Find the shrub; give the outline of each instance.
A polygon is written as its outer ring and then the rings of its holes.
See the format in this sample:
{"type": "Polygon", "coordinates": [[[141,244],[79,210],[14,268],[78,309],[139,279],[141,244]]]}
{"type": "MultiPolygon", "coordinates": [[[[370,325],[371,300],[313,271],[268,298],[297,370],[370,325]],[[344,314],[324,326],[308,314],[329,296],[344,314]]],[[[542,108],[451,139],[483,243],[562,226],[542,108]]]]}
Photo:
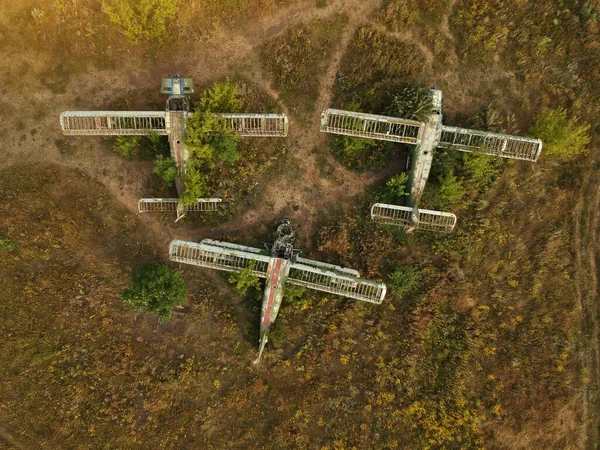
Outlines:
{"type": "Polygon", "coordinates": [[[243,105],[243,100],[239,98],[238,87],[239,84],[226,78],[226,81],[214,83],[212,87],[203,91],[200,100],[196,106],[198,110],[203,112],[226,113],[240,112],[243,105]]]}
{"type": "Polygon", "coordinates": [[[171,186],[175,181],[177,177],[177,170],[175,162],[172,158],[168,157],[163,157],[162,155],[158,155],[155,161],[155,166],[153,170],[153,173],[158,176],[165,185],[166,186],[171,186]]]}
{"type": "Polygon", "coordinates": [[[116,136],[113,146],[113,150],[119,154],[125,159],[129,161],[136,159],[145,160],[153,158],[154,156],[167,150],[168,148],[168,144],[165,138],[155,133],[150,133],[149,135],[143,136],[116,136]]]}
{"type": "Polygon", "coordinates": [[[260,289],[260,281],[258,276],[253,273],[255,266],[255,262],[251,261],[247,268],[246,268],[240,272],[236,272],[232,273],[228,280],[233,286],[234,291],[240,295],[245,295],[248,289],[252,287],[256,289],[260,289]]]}
{"type": "Polygon", "coordinates": [[[237,150],[237,138],[235,135],[219,133],[212,137],[211,141],[211,145],[217,158],[223,163],[232,164],[241,158],[241,154],[237,150]]]}
{"type": "Polygon", "coordinates": [[[141,310],[156,315],[162,320],[169,319],[173,308],[184,303],[187,297],[187,288],[183,279],[179,271],[170,269],[165,265],[158,263],[151,263],[139,267],[132,273],[132,283],[130,287],[122,291],[121,298],[125,304],[137,310],[141,310]]]}
{"type": "Polygon", "coordinates": [[[393,176],[387,181],[383,197],[383,202],[395,204],[399,203],[408,192],[406,186],[408,182],[408,175],[405,171],[401,173],[393,176]]]}
{"type": "Polygon", "coordinates": [[[102,5],[102,11],[107,14],[109,18],[123,33],[131,43],[138,44],[143,40],[149,41],[155,39],[162,40],[166,34],[166,28],[167,22],[173,18],[178,12],[177,0],[103,0],[102,5]]]}
{"type": "Polygon", "coordinates": [[[456,176],[454,175],[453,171],[449,171],[444,175],[440,176],[438,180],[439,184],[439,195],[438,202],[440,208],[451,206],[459,202],[464,196],[466,192],[461,182],[457,180],[456,176]]]}
{"type": "Polygon", "coordinates": [[[139,150],[142,136],[117,136],[113,146],[113,150],[119,154],[128,161],[135,159],[139,153],[139,150]]]}
{"type": "Polygon", "coordinates": [[[207,195],[209,191],[206,181],[206,175],[201,173],[193,164],[190,164],[186,172],[184,179],[184,190],[180,198],[183,204],[188,206],[196,203],[198,198],[201,198],[207,195]]]}
{"type": "Polygon", "coordinates": [[[332,153],[341,163],[350,168],[360,171],[364,170],[381,168],[385,164],[386,156],[385,152],[381,150],[381,148],[377,141],[369,139],[359,138],[348,136],[339,136],[332,142],[332,153]]]}
{"type": "Polygon", "coordinates": [[[422,281],[423,273],[420,269],[413,266],[403,265],[399,265],[389,276],[387,284],[393,293],[400,297],[409,294],[413,294],[422,289],[423,287],[422,281]]]}
{"type": "Polygon", "coordinates": [[[491,156],[464,152],[466,153],[462,153],[464,174],[468,181],[469,186],[478,189],[490,184],[496,176],[500,173],[501,163],[500,158],[496,158],[491,156]]]}
{"type": "Polygon", "coordinates": [[[588,145],[591,139],[588,132],[591,125],[585,123],[577,126],[577,120],[573,118],[568,119],[566,110],[562,109],[545,109],[539,113],[534,124],[529,131],[530,134],[542,140],[545,153],[551,156],[555,156],[561,159],[571,159],[588,151],[586,146],[588,145]]]}
{"type": "Polygon", "coordinates": [[[0,250],[8,251],[13,250],[17,247],[16,245],[11,239],[7,238],[0,238],[0,250]]]}
{"type": "Polygon", "coordinates": [[[284,288],[283,292],[283,296],[285,303],[293,306],[302,308],[306,305],[306,301],[304,299],[304,295],[306,291],[306,287],[302,286],[295,285],[290,283],[287,283],[284,288]]]}
{"type": "Polygon", "coordinates": [[[430,89],[423,86],[406,86],[391,94],[391,98],[386,113],[391,116],[401,118],[416,120],[422,122],[428,122],[432,113],[432,95],[430,89]]]}

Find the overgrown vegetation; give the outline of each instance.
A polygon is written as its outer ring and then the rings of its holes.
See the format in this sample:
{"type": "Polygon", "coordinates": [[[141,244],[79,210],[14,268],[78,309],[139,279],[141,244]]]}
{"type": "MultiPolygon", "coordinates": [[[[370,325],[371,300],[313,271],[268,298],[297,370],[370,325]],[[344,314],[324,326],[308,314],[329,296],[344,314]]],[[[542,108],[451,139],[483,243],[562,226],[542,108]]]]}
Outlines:
{"type": "Polygon", "coordinates": [[[178,11],[178,0],[102,0],[102,11],[107,14],[111,22],[117,25],[130,42],[134,44],[156,40],[162,41],[165,37],[167,33],[167,23],[174,18],[178,11]]]}
{"type": "Polygon", "coordinates": [[[164,265],[159,263],[150,263],[139,267],[134,270],[131,277],[132,282],[130,287],[122,291],[121,296],[124,303],[133,309],[150,313],[158,316],[161,320],[165,320],[171,317],[172,311],[175,307],[182,305],[186,300],[188,293],[185,283],[179,271],[171,269],[164,265]]]}
{"type": "Polygon", "coordinates": [[[255,266],[255,262],[251,261],[248,266],[243,270],[239,272],[233,272],[228,279],[229,283],[233,284],[234,291],[240,295],[245,295],[249,288],[260,289],[260,280],[258,276],[253,273],[255,266]]]}
{"type": "Polygon", "coordinates": [[[393,294],[401,297],[405,295],[415,294],[423,288],[423,272],[419,268],[412,266],[400,265],[390,274],[387,283],[393,294]]]}
{"type": "Polygon", "coordinates": [[[174,160],[170,157],[165,157],[162,155],[157,155],[155,162],[155,166],[152,172],[162,181],[165,186],[172,186],[175,181],[177,177],[177,168],[174,160]]]}
{"type": "Polygon", "coordinates": [[[326,70],[326,61],[336,49],[339,41],[340,34],[347,21],[347,15],[341,14],[327,20],[317,20],[305,25],[294,28],[285,34],[266,43],[262,50],[263,66],[272,74],[277,88],[282,94],[284,100],[289,106],[292,112],[304,114],[313,110],[320,86],[320,77],[326,70]]]}
{"type": "Polygon", "coordinates": [[[358,88],[365,87],[370,90],[374,84],[385,79],[395,79],[422,73],[425,63],[424,57],[418,47],[413,44],[391,36],[371,26],[364,26],[359,29],[355,39],[350,46],[348,54],[344,58],[342,71],[338,76],[341,91],[351,91],[358,88]]]}
{"type": "Polygon", "coordinates": [[[584,124],[578,125],[576,118],[567,118],[567,113],[565,109],[545,109],[537,115],[535,122],[529,131],[530,134],[541,139],[544,146],[544,153],[548,155],[567,160],[580,156],[588,151],[587,146],[591,140],[589,134],[590,124],[584,124]]]}
{"type": "Polygon", "coordinates": [[[237,150],[237,137],[230,135],[227,130],[225,120],[218,117],[213,113],[228,112],[239,112],[244,102],[238,97],[238,84],[228,79],[224,82],[215,84],[203,92],[194,113],[187,118],[186,126],[187,130],[186,144],[194,157],[189,161],[186,175],[184,179],[184,192],[181,198],[184,204],[189,205],[196,202],[198,198],[208,194],[207,180],[215,166],[215,158],[224,163],[232,164],[240,159],[241,155],[237,150]]]}
{"type": "Polygon", "coordinates": [[[142,160],[146,160],[151,159],[160,154],[168,152],[168,142],[166,137],[158,135],[157,133],[152,133],[145,136],[117,136],[114,141],[113,150],[125,159],[129,161],[137,159],[142,160]]]}

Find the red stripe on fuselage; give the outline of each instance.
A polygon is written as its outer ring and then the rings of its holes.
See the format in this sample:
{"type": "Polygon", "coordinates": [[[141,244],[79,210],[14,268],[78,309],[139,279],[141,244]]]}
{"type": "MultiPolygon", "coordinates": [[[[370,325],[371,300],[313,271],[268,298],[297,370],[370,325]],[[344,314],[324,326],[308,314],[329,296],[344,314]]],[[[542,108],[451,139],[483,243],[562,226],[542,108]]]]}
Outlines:
{"type": "Polygon", "coordinates": [[[272,266],[272,270],[269,289],[269,296],[263,319],[263,326],[266,327],[269,325],[270,314],[275,297],[277,293],[277,286],[279,278],[281,268],[283,261],[282,259],[276,259],[274,265],[272,266]]]}

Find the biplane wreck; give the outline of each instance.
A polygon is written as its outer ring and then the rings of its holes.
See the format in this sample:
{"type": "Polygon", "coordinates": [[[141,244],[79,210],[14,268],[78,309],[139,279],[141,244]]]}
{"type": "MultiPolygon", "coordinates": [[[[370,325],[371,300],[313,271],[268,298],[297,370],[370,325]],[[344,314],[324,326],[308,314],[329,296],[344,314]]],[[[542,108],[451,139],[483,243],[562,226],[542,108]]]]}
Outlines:
{"type": "Polygon", "coordinates": [[[384,283],[360,278],[360,274],[355,270],[300,257],[299,250],[294,249],[295,235],[289,220],[282,219],[277,226],[277,236],[273,244],[266,246],[266,250],[220,241],[205,239],[200,243],[177,240],[172,241],[169,247],[169,259],[176,262],[231,272],[240,272],[248,268],[255,275],[266,280],[261,312],[259,353],[255,363],[259,362],[267,341],[268,330],[276,318],[284,297],[284,288],[287,283],[380,305],[386,294],[386,287],[384,283]]]}

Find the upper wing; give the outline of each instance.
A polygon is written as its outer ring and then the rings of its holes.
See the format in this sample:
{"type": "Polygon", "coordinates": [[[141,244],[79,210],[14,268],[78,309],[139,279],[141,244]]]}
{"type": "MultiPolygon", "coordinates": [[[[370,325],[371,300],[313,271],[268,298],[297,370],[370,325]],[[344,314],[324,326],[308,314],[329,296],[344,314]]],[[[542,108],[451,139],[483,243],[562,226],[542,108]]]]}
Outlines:
{"type": "Polygon", "coordinates": [[[288,117],[284,114],[252,114],[230,113],[217,113],[216,116],[223,118],[226,122],[226,126],[228,130],[241,136],[274,137],[283,137],[287,136],[288,130],[288,117]]]}
{"type": "Polygon", "coordinates": [[[372,205],[371,210],[371,218],[377,222],[392,225],[398,225],[408,227],[413,226],[417,229],[433,231],[448,232],[453,231],[457,221],[457,216],[451,213],[422,209],[415,210],[414,208],[378,203],[372,205]]]}
{"type": "Polygon", "coordinates": [[[359,300],[380,304],[384,299],[386,292],[386,286],[382,283],[364,279],[353,276],[346,273],[341,273],[330,269],[317,267],[297,262],[292,265],[288,277],[288,282],[309,288],[359,300]]]}
{"type": "Polygon", "coordinates": [[[368,138],[380,140],[413,144],[419,143],[422,134],[423,124],[416,121],[385,116],[332,109],[326,109],[321,116],[321,120],[320,131],[325,132],[344,135],[368,138]]]}
{"type": "Polygon", "coordinates": [[[142,112],[120,111],[65,111],[60,116],[60,122],[62,130],[65,135],[146,135],[152,133],[163,135],[167,135],[166,118],[166,113],[150,111],[142,112]]]}
{"type": "Polygon", "coordinates": [[[524,137],[474,130],[443,126],[439,146],[442,147],[454,147],[460,151],[473,152],[515,159],[534,161],[538,159],[542,149],[542,141],[539,139],[524,137]]]}
{"type": "Polygon", "coordinates": [[[172,261],[209,268],[233,272],[239,272],[253,265],[252,273],[265,279],[270,258],[268,256],[259,254],[261,250],[229,243],[206,239],[199,243],[177,240],[173,240],[169,247],[169,257],[172,261]]]}

